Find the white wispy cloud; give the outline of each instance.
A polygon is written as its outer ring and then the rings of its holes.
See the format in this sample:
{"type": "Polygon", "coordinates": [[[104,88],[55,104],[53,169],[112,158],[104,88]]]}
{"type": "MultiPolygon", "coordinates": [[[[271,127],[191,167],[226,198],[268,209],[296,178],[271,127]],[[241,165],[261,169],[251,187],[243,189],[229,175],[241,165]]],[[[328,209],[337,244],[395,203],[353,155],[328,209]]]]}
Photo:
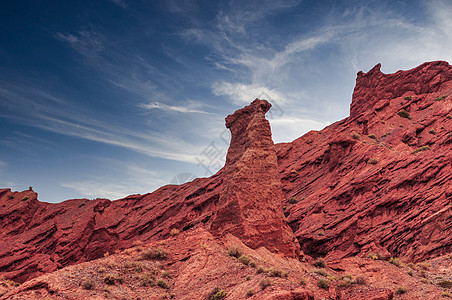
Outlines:
{"type": "Polygon", "coordinates": [[[426,61],[439,60],[452,61],[452,55],[449,50],[452,46],[452,22],[449,16],[452,12],[452,4],[447,1],[423,1],[425,17],[421,20],[410,18],[402,11],[391,11],[375,9],[369,9],[365,7],[358,8],[348,11],[348,15],[354,16],[343,20],[337,15],[325,21],[324,30],[331,30],[337,38],[333,39],[333,46],[342,48],[340,60],[349,60],[355,71],[371,69],[378,62],[382,62],[382,71],[387,72],[394,72],[400,69],[410,69],[426,61]]]}
{"type": "Polygon", "coordinates": [[[109,171],[115,173],[117,177],[103,176],[99,175],[95,176],[90,176],[86,179],[60,182],[59,185],[63,187],[72,189],[84,197],[91,198],[98,198],[119,199],[135,193],[144,194],[152,191],[169,182],[163,178],[168,177],[168,174],[150,170],[129,162],[121,161],[110,159],[99,158],[98,160],[105,160],[104,163],[109,166],[109,171]]]}
{"type": "Polygon", "coordinates": [[[56,105],[69,105],[69,103],[62,98],[54,95],[42,89],[42,82],[35,80],[28,80],[26,83],[2,79],[0,82],[0,96],[2,99],[2,105],[7,108],[21,111],[25,111],[38,108],[42,110],[50,111],[56,105]],[[44,102],[48,105],[43,105],[44,102]]]}
{"type": "Polygon", "coordinates": [[[313,36],[305,38],[304,37],[288,42],[282,51],[276,51],[269,49],[263,53],[260,51],[250,51],[250,49],[241,53],[236,57],[232,57],[226,58],[230,64],[235,64],[248,69],[251,75],[250,79],[253,84],[270,84],[274,85],[281,84],[288,76],[290,72],[290,68],[295,63],[300,66],[300,56],[304,52],[311,51],[320,46],[331,41],[334,35],[332,31],[325,31],[313,36]],[[289,66],[289,70],[285,70],[282,68],[289,66]]]}
{"type": "Polygon", "coordinates": [[[264,96],[270,98],[265,100],[267,100],[276,102],[280,104],[286,103],[288,98],[275,89],[270,88],[256,84],[251,84],[249,85],[241,83],[221,82],[217,82],[212,85],[214,95],[224,95],[228,96],[233,102],[239,105],[246,105],[256,98],[264,96]]]}
{"type": "MultiPolygon", "coordinates": [[[[296,35],[290,34],[286,37],[282,37],[274,44],[258,44],[254,39],[248,39],[252,34],[254,19],[244,20],[245,14],[233,15],[234,11],[224,12],[217,17],[217,26],[205,29],[199,28],[186,29],[184,33],[193,40],[211,48],[216,55],[212,62],[219,71],[229,72],[236,81],[228,80],[215,81],[211,86],[214,95],[227,97],[231,102],[241,105],[247,104],[263,91],[279,104],[285,113],[279,124],[278,118],[272,119],[272,126],[276,140],[290,141],[310,129],[321,129],[331,121],[347,116],[347,109],[341,109],[350,102],[354,79],[354,72],[370,70],[378,61],[382,63],[384,72],[393,72],[414,67],[426,61],[437,60],[452,61],[452,4],[448,1],[424,1],[425,17],[420,21],[407,16],[403,11],[373,8],[366,4],[351,8],[344,12],[331,10],[317,28],[313,27],[311,31],[296,35]],[[309,121],[309,116],[315,116],[315,120],[309,121]],[[297,94],[305,95],[302,97],[293,96],[297,94]]],[[[261,32],[253,31],[254,36],[262,37],[261,32]]]]}
{"type": "Polygon", "coordinates": [[[71,189],[82,195],[82,197],[91,198],[93,199],[96,198],[119,199],[125,197],[133,191],[129,188],[129,192],[123,192],[125,186],[119,186],[115,183],[111,182],[111,178],[107,179],[100,180],[96,178],[91,178],[88,180],[83,181],[60,183],[62,187],[71,189]]]}
{"type": "Polygon", "coordinates": [[[48,121],[48,123],[36,122],[31,122],[29,125],[37,127],[55,133],[71,136],[124,148],[144,154],[150,157],[186,162],[196,163],[195,157],[201,150],[201,148],[186,143],[181,140],[175,140],[166,135],[159,136],[150,132],[147,135],[119,127],[112,124],[103,124],[97,121],[94,125],[90,120],[83,120],[69,121],[47,116],[39,116],[39,119],[48,121]]]}
{"type": "Polygon", "coordinates": [[[237,33],[245,36],[248,32],[249,26],[255,23],[281,11],[292,8],[298,5],[302,1],[298,0],[290,1],[283,0],[281,1],[262,2],[257,5],[253,2],[236,1],[229,1],[228,10],[220,11],[216,16],[216,28],[217,30],[226,34],[233,34],[237,33]]]}
{"type": "Polygon", "coordinates": [[[232,3],[230,11],[221,11],[216,18],[216,25],[206,28],[186,28],[180,36],[190,41],[200,43],[212,49],[213,57],[209,58],[215,68],[220,71],[234,73],[233,80],[218,80],[213,82],[211,86],[212,93],[217,96],[224,96],[235,104],[244,105],[263,94],[268,96],[270,101],[277,103],[288,111],[291,104],[302,99],[292,96],[296,94],[303,94],[304,87],[298,83],[294,83],[294,79],[303,74],[307,75],[311,70],[304,67],[305,61],[304,57],[308,57],[311,52],[329,43],[336,38],[334,30],[316,30],[312,32],[294,37],[281,37],[272,44],[266,43],[265,32],[256,31],[256,23],[273,14],[280,9],[284,10],[295,6],[300,2],[294,1],[281,1],[271,5],[267,5],[251,10],[245,5],[238,10],[232,3]],[[259,38],[264,39],[260,43],[259,38]],[[274,4],[275,9],[271,9],[274,4]]]}
{"type": "Polygon", "coordinates": [[[101,53],[104,49],[105,45],[105,39],[102,34],[92,30],[81,30],[76,33],[67,33],[57,32],[55,36],[58,40],[65,42],[67,45],[86,58],[91,61],[99,58],[101,53]]]}
{"type": "Polygon", "coordinates": [[[171,111],[183,113],[194,113],[205,114],[209,114],[208,112],[200,110],[188,108],[189,107],[179,106],[173,106],[158,102],[150,102],[152,103],[145,104],[141,104],[140,107],[150,110],[155,109],[166,111],[171,111]]]}
{"type": "Polygon", "coordinates": [[[115,87],[132,95],[127,102],[135,101],[137,106],[149,109],[157,109],[169,111],[176,111],[190,113],[197,113],[206,114],[207,112],[191,107],[186,107],[177,104],[188,99],[181,99],[173,94],[174,87],[181,83],[171,75],[171,70],[166,70],[155,66],[154,61],[144,54],[140,54],[132,49],[123,46],[108,35],[94,30],[89,30],[83,29],[74,34],[70,33],[56,33],[56,38],[68,45],[84,58],[98,73],[102,78],[115,87]],[[149,103],[141,104],[150,99],[157,99],[160,101],[153,101],[149,103]],[[164,103],[176,103],[175,105],[169,105],[164,103]]]}
{"type": "MultiPolygon", "coordinates": [[[[350,9],[344,13],[326,13],[323,24],[311,31],[291,39],[283,38],[275,45],[258,45],[255,40],[242,39],[243,34],[249,31],[255,18],[247,19],[247,11],[234,15],[235,11],[223,12],[217,17],[217,26],[208,29],[190,28],[184,31],[185,35],[215,50],[220,59],[213,63],[218,69],[238,71],[242,66],[246,72],[240,72],[244,76],[239,80],[248,84],[274,87],[283,85],[286,79],[296,74],[295,69],[302,75],[311,72],[311,68],[305,68],[306,63],[305,58],[314,59],[311,55],[306,54],[326,45],[337,50],[335,54],[336,61],[347,61],[356,70],[370,68],[380,61],[386,64],[388,69],[413,67],[422,62],[435,59],[451,60],[452,55],[450,51],[452,38],[452,4],[447,1],[424,1],[427,17],[420,22],[407,18],[402,11],[388,11],[386,7],[381,9],[369,8],[366,4],[350,9]],[[282,44],[284,49],[278,51],[282,44]]],[[[213,86],[213,91],[218,90],[218,84],[213,86]]],[[[257,16],[263,15],[258,8],[257,16]]],[[[322,67],[322,61],[317,66],[322,67]]]]}
{"type": "Polygon", "coordinates": [[[284,142],[288,142],[292,141],[294,136],[298,137],[312,130],[320,130],[329,125],[329,122],[322,122],[315,120],[304,118],[300,118],[292,116],[282,116],[282,117],[268,120],[271,122],[273,137],[275,143],[284,142]]]}
{"type": "MultiPolygon", "coordinates": [[[[116,125],[115,123],[102,121],[98,118],[93,117],[91,113],[82,107],[75,107],[59,97],[54,96],[48,91],[31,86],[24,82],[14,84],[10,82],[5,83],[0,80],[0,98],[8,110],[4,109],[0,114],[1,117],[13,120],[18,123],[43,129],[52,132],[125,148],[153,157],[186,162],[196,163],[196,155],[203,151],[201,147],[183,141],[167,132],[163,133],[149,132],[143,129],[141,132],[116,125]],[[43,98],[36,97],[32,94],[47,96],[43,98]],[[8,111],[15,111],[14,115],[8,111]]],[[[2,143],[8,143],[7,139],[2,143]]]]}

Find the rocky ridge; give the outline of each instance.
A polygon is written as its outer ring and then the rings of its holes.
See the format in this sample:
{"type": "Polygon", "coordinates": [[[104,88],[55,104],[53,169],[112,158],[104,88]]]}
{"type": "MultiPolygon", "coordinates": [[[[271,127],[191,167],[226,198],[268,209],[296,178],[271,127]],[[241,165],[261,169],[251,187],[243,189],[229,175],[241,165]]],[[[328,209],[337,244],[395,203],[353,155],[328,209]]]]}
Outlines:
{"type": "Polygon", "coordinates": [[[294,197],[299,201],[287,207],[286,214],[305,254],[336,259],[358,255],[365,256],[371,252],[378,252],[387,257],[396,256],[406,261],[416,262],[452,252],[452,115],[452,68],[447,62],[433,62],[424,64],[414,69],[387,75],[381,73],[378,65],[365,74],[359,72],[351,106],[352,115],[319,131],[312,131],[291,143],[277,145],[278,162],[284,191],[288,199],[294,197]]]}

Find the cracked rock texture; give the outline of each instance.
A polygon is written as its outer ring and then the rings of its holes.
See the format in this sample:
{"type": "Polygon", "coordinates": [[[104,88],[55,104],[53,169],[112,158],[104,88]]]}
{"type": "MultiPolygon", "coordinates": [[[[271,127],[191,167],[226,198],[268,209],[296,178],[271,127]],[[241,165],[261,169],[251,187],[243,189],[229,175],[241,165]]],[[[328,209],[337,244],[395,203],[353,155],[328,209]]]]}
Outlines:
{"type": "Polygon", "coordinates": [[[356,255],[365,256],[371,252],[387,256],[397,256],[406,261],[416,262],[452,252],[452,68],[447,62],[429,62],[409,71],[400,71],[388,75],[381,73],[379,64],[367,73],[359,72],[351,106],[351,116],[333,124],[320,131],[312,131],[292,142],[277,145],[278,162],[284,191],[287,198],[296,197],[298,202],[288,206],[286,213],[289,223],[306,254],[314,256],[325,256],[330,259],[339,259],[356,255]],[[406,111],[408,118],[400,116],[399,111],[406,111]]]}

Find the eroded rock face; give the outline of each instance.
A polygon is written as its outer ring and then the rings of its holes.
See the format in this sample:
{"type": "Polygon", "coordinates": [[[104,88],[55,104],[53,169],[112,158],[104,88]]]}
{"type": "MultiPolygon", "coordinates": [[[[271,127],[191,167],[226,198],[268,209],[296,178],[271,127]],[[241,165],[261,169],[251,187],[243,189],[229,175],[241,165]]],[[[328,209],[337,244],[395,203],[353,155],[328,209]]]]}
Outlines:
{"type": "Polygon", "coordinates": [[[219,202],[219,207],[212,221],[211,230],[219,236],[230,233],[242,239],[244,243],[253,248],[263,246],[272,251],[291,256],[299,255],[299,247],[290,228],[286,223],[281,204],[283,198],[275,148],[271,135],[270,124],[265,118],[265,113],[272,107],[267,101],[256,99],[248,106],[235,112],[226,118],[226,127],[230,129],[232,137],[222,175],[223,181],[219,202]]]}
{"type": "Polygon", "coordinates": [[[313,256],[325,256],[331,260],[358,255],[365,257],[370,253],[378,253],[384,257],[397,256],[406,261],[420,261],[452,252],[452,67],[446,62],[430,62],[408,71],[399,71],[394,74],[382,74],[378,65],[367,73],[358,73],[351,109],[351,116],[333,124],[320,131],[312,131],[291,143],[276,145],[283,188],[287,198],[294,197],[298,199],[298,204],[288,204],[287,216],[304,252],[313,256]]]}
{"type": "Polygon", "coordinates": [[[350,117],[353,118],[368,111],[373,109],[380,110],[379,106],[373,107],[380,101],[379,105],[384,105],[385,101],[398,98],[406,94],[415,96],[435,93],[443,89],[447,89],[446,84],[452,80],[451,66],[446,61],[437,61],[433,62],[428,62],[408,71],[399,71],[393,74],[385,74],[380,71],[381,64],[378,64],[367,73],[358,72],[350,112],[350,117]]]}
{"type": "Polygon", "coordinates": [[[116,250],[130,247],[137,241],[157,240],[169,236],[172,228],[182,231],[204,223],[209,219],[215,210],[215,204],[219,197],[221,181],[218,174],[210,178],[193,180],[193,182],[178,186],[165,186],[150,194],[142,195],[132,195],[120,200],[112,201],[105,199],[90,200],[86,199],[76,199],[54,204],[37,201],[37,193],[31,191],[13,192],[9,189],[0,190],[0,275],[8,279],[23,282],[43,274],[55,271],[65,266],[100,258],[106,253],[112,253],[116,250]]]}

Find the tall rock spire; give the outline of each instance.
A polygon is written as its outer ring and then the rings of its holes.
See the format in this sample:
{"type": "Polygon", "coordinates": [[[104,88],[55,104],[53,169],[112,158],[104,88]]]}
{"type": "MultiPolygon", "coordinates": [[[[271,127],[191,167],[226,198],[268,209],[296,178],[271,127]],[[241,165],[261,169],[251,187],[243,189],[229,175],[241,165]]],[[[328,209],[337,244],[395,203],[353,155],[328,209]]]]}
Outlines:
{"type": "Polygon", "coordinates": [[[242,239],[244,243],[253,248],[257,248],[263,246],[273,252],[280,253],[290,256],[295,256],[299,254],[299,245],[292,231],[285,221],[282,208],[283,197],[280,178],[277,165],[277,158],[269,124],[265,117],[265,113],[270,109],[271,104],[265,100],[256,99],[248,106],[237,111],[226,118],[226,127],[230,129],[232,137],[223,173],[223,185],[219,202],[219,208],[214,217],[211,230],[218,235],[230,233],[242,239]]]}

